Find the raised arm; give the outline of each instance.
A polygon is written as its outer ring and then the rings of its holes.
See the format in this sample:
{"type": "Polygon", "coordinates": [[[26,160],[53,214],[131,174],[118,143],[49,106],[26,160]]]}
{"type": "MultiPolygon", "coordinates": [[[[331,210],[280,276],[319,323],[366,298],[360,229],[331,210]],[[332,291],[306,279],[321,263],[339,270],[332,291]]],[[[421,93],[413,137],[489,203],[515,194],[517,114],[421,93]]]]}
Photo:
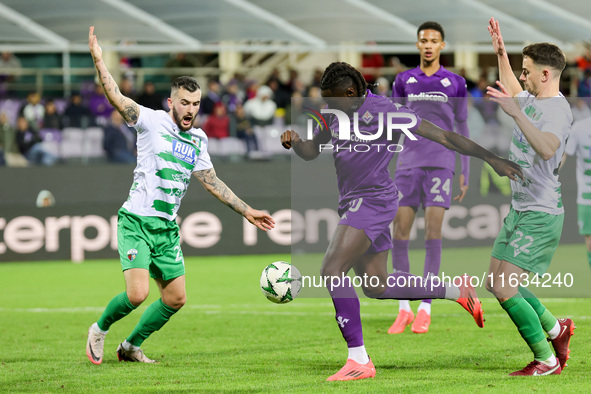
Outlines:
{"type": "Polygon", "coordinates": [[[508,90],[512,97],[513,97],[523,90],[521,85],[512,70],[501,33],[499,23],[498,21],[491,17],[489,23],[488,30],[491,36],[494,50],[497,55],[498,60],[500,81],[508,90]]]}
{"type": "Polygon", "coordinates": [[[110,103],[122,116],[129,125],[134,125],[137,121],[139,114],[139,106],[131,99],[125,96],[121,93],[117,84],[109,72],[102,58],[102,50],[99,45],[97,38],[94,34],[94,26],[91,26],[89,30],[89,47],[97,72],[99,80],[103,88],[106,97],[110,103]]]}
{"type": "Polygon", "coordinates": [[[498,103],[506,114],[512,117],[533,149],[542,159],[546,161],[554,157],[560,145],[560,141],[557,136],[550,132],[540,130],[530,122],[526,115],[522,111],[516,99],[512,98],[506,87],[501,82],[497,81],[497,84],[501,90],[497,90],[487,86],[487,92],[491,97],[491,101],[498,103]]]}
{"type": "Polygon", "coordinates": [[[513,162],[499,157],[493,153],[487,150],[471,140],[457,133],[446,131],[426,120],[424,118],[418,128],[414,132],[419,135],[425,137],[461,154],[476,157],[486,161],[500,176],[507,176],[513,180],[517,180],[517,177],[524,178],[520,166],[513,162]]]}
{"type": "Polygon", "coordinates": [[[264,231],[273,229],[275,222],[269,214],[252,208],[239,198],[235,194],[225,183],[218,178],[214,169],[212,168],[205,170],[197,171],[193,174],[200,181],[204,188],[220,201],[247,219],[251,223],[264,231]]]}
{"type": "Polygon", "coordinates": [[[284,132],[281,136],[281,143],[284,148],[287,149],[293,148],[296,154],[303,159],[307,161],[315,159],[320,153],[321,145],[329,142],[331,137],[328,131],[323,129],[319,133],[314,135],[313,139],[304,141],[299,136],[295,131],[291,130],[284,132]]]}

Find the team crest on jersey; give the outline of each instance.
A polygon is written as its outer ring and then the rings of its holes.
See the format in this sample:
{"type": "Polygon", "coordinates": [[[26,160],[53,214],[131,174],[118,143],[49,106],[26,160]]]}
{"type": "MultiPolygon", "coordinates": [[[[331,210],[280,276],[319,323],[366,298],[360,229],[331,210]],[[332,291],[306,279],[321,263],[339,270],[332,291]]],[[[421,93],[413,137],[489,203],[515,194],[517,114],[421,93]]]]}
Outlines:
{"type": "Polygon", "coordinates": [[[195,164],[196,155],[194,147],[186,143],[173,139],[173,156],[189,164],[195,164]]]}
{"type": "Polygon", "coordinates": [[[526,115],[535,121],[537,121],[541,118],[542,114],[542,112],[534,106],[532,105],[527,106],[524,111],[526,115]]]}
{"type": "Polygon", "coordinates": [[[365,123],[368,124],[373,120],[374,116],[368,111],[367,111],[363,114],[362,118],[365,123]]]}
{"type": "Polygon", "coordinates": [[[136,257],[138,253],[139,252],[135,249],[131,249],[127,251],[127,256],[130,261],[133,261],[136,257]]]}
{"type": "Polygon", "coordinates": [[[446,87],[450,86],[451,84],[450,80],[447,77],[445,78],[440,81],[443,86],[446,87]]]}

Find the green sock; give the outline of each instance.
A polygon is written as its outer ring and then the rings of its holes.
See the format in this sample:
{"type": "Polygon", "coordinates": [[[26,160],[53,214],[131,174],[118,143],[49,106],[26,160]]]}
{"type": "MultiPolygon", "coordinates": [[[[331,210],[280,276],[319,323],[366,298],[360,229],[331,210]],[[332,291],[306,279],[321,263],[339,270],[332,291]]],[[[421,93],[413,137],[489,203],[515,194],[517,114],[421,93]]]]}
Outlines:
{"type": "Polygon", "coordinates": [[[540,321],[542,327],[545,332],[550,331],[556,325],[557,319],[552,315],[532,292],[528,289],[520,286],[519,288],[519,292],[525,300],[526,302],[530,304],[536,313],[540,321]]]}
{"type": "Polygon", "coordinates": [[[506,311],[513,322],[517,327],[521,335],[533,352],[535,360],[544,361],[551,357],[553,354],[548,344],[539,319],[536,313],[530,304],[524,300],[520,293],[501,303],[501,307],[506,311]]]}
{"type": "Polygon", "coordinates": [[[591,251],[588,251],[587,253],[588,259],[588,263],[591,269],[591,251]]]}
{"type": "Polygon", "coordinates": [[[127,339],[128,342],[135,346],[140,346],[146,338],[154,332],[160,329],[178,310],[170,307],[163,303],[160,298],[148,307],[142,315],[137,325],[127,339]]]}
{"type": "Polygon", "coordinates": [[[107,331],[113,323],[128,315],[132,311],[137,308],[131,304],[127,295],[126,292],[124,292],[114,297],[109,303],[101,316],[97,322],[98,327],[103,331],[107,331]]]}

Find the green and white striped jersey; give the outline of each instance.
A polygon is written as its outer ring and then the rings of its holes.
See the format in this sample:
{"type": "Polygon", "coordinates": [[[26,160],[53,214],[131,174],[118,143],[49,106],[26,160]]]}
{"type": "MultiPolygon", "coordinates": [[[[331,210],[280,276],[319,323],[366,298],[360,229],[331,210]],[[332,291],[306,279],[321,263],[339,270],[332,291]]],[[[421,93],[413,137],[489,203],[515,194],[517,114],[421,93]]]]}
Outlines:
{"type": "Polygon", "coordinates": [[[577,204],[586,205],[591,205],[591,118],[587,118],[582,120],[578,121],[573,124],[571,135],[568,141],[566,149],[566,153],[570,156],[576,155],[576,164],[577,196],[577,204]]]}
{"type": "Polygon", "coordinates": [[[171,220],[175,220],[182,199],[185,194],[193,172],[213,168],[210,157],[207,151],[208,139],[205,133],[200,129],[193,128],[186,132],[180,130],[168,113],[161,110],[156,111],[146,107],[140,106],[139,117],[134,127],[137,131],[137,165],[134,171],[134,180],[127,200],[122,206],[130,212],[142,216],[154,216],[171,220]]]}
{"type": "Polygon", "coordinates": [[[516,96],[522,111],[530,122],[539,130],[552,133],[559,139],[560,145],[554,156],[548,160],[543,160],[534,150],[516,123],[514,127],[509,159],[520,165],[524,176],[524,180],[511,181],[512,197],[512,207],[518,211],[539,211],[557,215],[564,212],[558,176],[558,168],[563,155],[573,119],[569,104],[566,99],[561,93],[554,97],[541,99],[537,98],[526,91],[522,91],[516,96]]]}

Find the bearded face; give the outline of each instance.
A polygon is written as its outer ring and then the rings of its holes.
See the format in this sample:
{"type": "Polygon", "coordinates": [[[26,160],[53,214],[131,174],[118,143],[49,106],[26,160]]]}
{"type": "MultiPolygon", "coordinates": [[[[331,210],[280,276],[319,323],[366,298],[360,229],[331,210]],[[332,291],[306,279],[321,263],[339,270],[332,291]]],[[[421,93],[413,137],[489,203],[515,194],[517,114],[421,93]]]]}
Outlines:
{"type": "Polygon", "coordinates": [[[181,131],[187,131],[191,129],[197,117],[201,100],[201,91],[197,90],[194,92],[190,92],[181,87],[179,90],[173,93],[172,97],[168,99],[168,104],[171,111],[173,120],[181,131]]]}

